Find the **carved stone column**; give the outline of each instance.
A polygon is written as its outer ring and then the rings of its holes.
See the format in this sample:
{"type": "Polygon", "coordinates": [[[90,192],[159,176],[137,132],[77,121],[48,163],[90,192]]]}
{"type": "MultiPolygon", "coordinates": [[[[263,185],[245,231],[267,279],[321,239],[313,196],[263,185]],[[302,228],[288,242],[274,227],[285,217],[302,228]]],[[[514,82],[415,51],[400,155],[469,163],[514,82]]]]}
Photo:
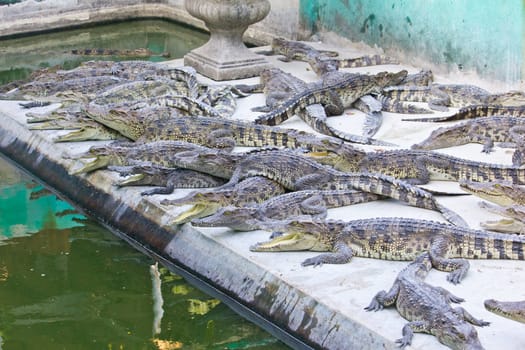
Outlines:
{"type": "Polygon", "coordinates": [[[247,49],[242,40],[243,35],[248,26],[263,19],[270,12],[270,4],[268,0],[185,0],[185,7],[191,15],[204,21],[211,34],[209,41],[205,45],[193,50],[184,57],[184,64],[194,67],[198,72],[215,80],[229,80],[245,78],[256,76],[264,69],[270,66],[264,56],[258,55],[247,49]]]}

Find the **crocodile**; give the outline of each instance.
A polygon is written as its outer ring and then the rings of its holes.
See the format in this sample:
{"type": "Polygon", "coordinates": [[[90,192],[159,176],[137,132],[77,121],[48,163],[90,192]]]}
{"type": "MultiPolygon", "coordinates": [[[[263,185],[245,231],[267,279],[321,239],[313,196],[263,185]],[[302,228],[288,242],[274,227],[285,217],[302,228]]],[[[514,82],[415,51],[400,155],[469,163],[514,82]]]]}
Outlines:
{"type": "Polygon", "coordinates": [[[98,76],[78,79],[70,79],[57,82],[52,80],[48,81],[39,81],[27,83],[8,93],[0,95],[0,99],[37,99],[41,101],[61,102],[66,95],[74,95],[75,100],[82,99],[87,99],[97,93],[110,86],[114,86],[126,82],[126,80],[111,76],[98,76]]]}
{"type": "Polygon", "coordinates": [[[389,306],[395,305],[400,315],[409,321],[402,329],[402,337],[395,342],[402,348],[411,344],[415,332],[433,334],[439,342],[453,349],[483,349],[476,330],[473,325],[483,327],[490,323],[474,317],[462,307],[452,307],[450,303],[462,303],[464,299],[456,296],[444,288],[433,286],[423,281],[432,267],[431,258],[427,252],[419,256],[399,273],[389,291],[382,290],[376,294],[369,305],[365,307],[365,311],[378,311],[389,306]]]}
{"type": "Polygon", "coordinates": [[[514,144],[516,148],[513,154],[512,159],[512,164],[515,166],[520,167],[524,164],[525,144],[525,129],[524,125],[515,125],[509,129],[509,133],[511,138],[512,143],[514,144]]]}
{"type": "Polygon", "coordinates": [[[337,51],[318,50],[306,43],[297,41],[292,41],[279,37],[273,39],[271,45],[271,51],[259,51],[258,54],[269,55],[281,55],[285,57],[277,58],[284,62],[288,62],[295,60],[308,61],[312,57],[322,56],[335,57],[339,55],[337,51]]]}
{"type": "Polygon", "coordinates": [[[158,56],[167,58],[171,56],[169,52],[163,52],[159,54],[156,53],[147,48],[125,49],[94,48],[85,48],[83,49],[73,49],[69,52],[74,55],[87,56],[115,56],[136,57],[145,58],[147,57],[158,56]]]}
{"type": "Polygon", "coordinates": [[[201,188],[216,187],[224,184],[227,180],[215,176],[187,169],[171,168],[149,163],[143,164],[139,164],[128,166],[109,166],[107,170],[119,172],[121,176],[127,176],[124,180],[119,181],[115,184],[120,187],[131,186],[157,186],[157,188],[141,192],[141,195],[166,194],[172,193],[175,188],[201,188]]]}
{"type": "Polygon", "coordinates": [[[525,237],[495,233],[467,228],[435,221],[410,218],[382,217],[351,220],[352,221],[299,219],[269,223],[266,228],[283,234],[268,241],[255,244],[250,250],[259,252],[296,251],[323,251],[328,252],[307,259],[302,262],[302,266],[316,266],[324,264],[342,264],[350,262],[353,256],[373,258],[386,260],[411,261],[424,252],[429,252],[433,268],[449,272],[446,279],[453,284],[460,283],[466,275],[470,265],[467,259],[498,259],[525,260],[525,237]]]}
{"type": "Polygon", "coordinates": [[[498,220],[491,220],[480,223],[480,226],[485,229],[492,231],[514,234],[525,235],[525,206],[516,204],[507,206],[494,205],[486,202],[480,202],[479,205],[481,208],[505,217],[505,218],[498,220]]]}
{"type": "Polygon", "coordinates": [[[494,142],[505,142],[507,146],[514,142],[516,137],[510,134],[511,129],[517,126],[525,126],[525,119],[517,117],[494,115],[496,116],[483,117],[465,121],[448,127],[441,127],[432,131],[429,137],[419,143],[412,145],[412,149],[430,150],[435,149],[463,145],[469,143],[479,143],[483,144],[482,152],[489,153],[493,150],[494,142]]]}
{"type": "Polygon", "coordinates": [[[427,102],[429,107],[434,110],[441,111],[448,111],[447,106],[454,107],[463,107],[475,104],[487,103],[490,93],[483,89],[473,85],[461,84],[434,84],[430,86],[396,86],[388,87],[383,90],[384,95],[397,100],[401,100],[413,102],[427,102]]]}
{"type": "Polygon", "coordinates": [[[338,75],[339,78],[333,80],[324,78],[322,85],[306,89],[302,92],[295,94],[284,102],[277,108],[266,114],[259,116],[254,122],[258,124],[273,125],[281,123],[309,105],[319,103],[323,105],[329,114],[342,114],[345,108],[349,108],[356,100],[362,96],[369,94],[375,91],[379,92],[384,87],[388,85],[394,85],[406,77],[407,71],[404,70],[396,73],[381,72],[375,75],[366,75],[354,74],[338,75]]]}
{"type": "Polygon", "coordinates": [[[460,181],[459,184],[462,189],[481,198],[497,204],[505,206],[517,204],[520,205],[525,205],[525,189],[517,185],[510,182],[500,181],[479,182],[467,181],[460,181]]]}
{"type": "Polygon", "coordinates": [[[485,310],[486,309],[491,312],[518,322],[525,323],[525,301],[500,301],[493,299],[488,299],[484,301],[485,310]]]}
{"type": "Polygon", "coordinates": [[[191,221],[193,226],[208,227],[221,226],[225,226],[238,231],[248,231],[262,229],[269,221],[276,220],[283,220],[299,216],[310,216],[317,219],[324,219],[327,215],[327,209],[356,204],[381,199],[381,196],[356,190],[301,190],[282,194],[271,198],[255,206],[245,206],[241,207],[232,205],[226,206],[220,209],[213,215],[200,219],[195,219],[191,221]]]}
{"type": "Polygon", "coordinates": [[[259,176],[255,176],[240,182],[234,187],[230,189],[217,190],[213,190],[205,192],[201,191],[193,192],[184,197],[172,200],[166,199],[160,202],[163,205],[192,205],[192,208],[178,215],[172,222],[174,224],[182,224],[196,218],[204,217],[212,214],[222,207],[230,205],[239,206],[251,206],[264,201],[274,196],[284,193],[285,189],[278,183],[267,178],[259,176]]]}
{"type": "MultiPolygon", "coordinates": [[[[250,91],[255,92],[262,91],[266,96],[266,106],[251,108],[255,111],[262,111],[267,112],[279,106],[282,102],[295,93],[298,93],[318,83],[314,83],[308,84],[296,77],[277,68],[262,71],[260,78],[261,82],[259,87],[251,88],[250,91]]],[[[313,104],[297,111],[297,115],[311,127],[315,130],[326,135],[336,137],[349,142],[366,144],[381,145],[390,145],[385,142],[377,140],[367,136],[365,137],[340,131],[330,126],[327,122],[327,116],[323,107],[319,104],[313,104]]],[[[371,113],[377,113],[377,108],[374,109],[374,102],[363,97],[358,100],[362,104],[364,108],[369,108],[371,113]]]]}
{"type": "Polygon", "coordinates": [[[344,147],[336,154],[326,154],[322,152],[315,152],[308,154],[319,163],[331,165],[338,170],[348,172],[359,172],[366,171],[374,173],[382,173],[399,179],[403,179],[413,184],[425,184],[431,180],[452,181],[466,180],[483,182],[488,181],[509,181],[516,184],[525,184],[525,170],[514,166],[473,161],[452,156],[432,151],[405,149],[390,150],[373,152],[368,152],[352,147],[344,147]]]}
{"type": "Polygon", "coordinates": [[[86,160],[83,165],[79,167],[72,172],[73,175],[77,174],[90,172],[99,169],[105,168],[110,165],[133,165],[137,162],[147,162],[166,167],[177,167],[173,163],[171,159],[179,152],[191,151],[196,152],[205,152],[210,150],[209,148],[182,141],[159,141],[155,142],[143,143],[138,144],[134,143],[120,143],[97,146],[93,146],[85,153],[78,156],[77,159],[86,160]]]}
{"type": "MultiPolygon", "coordinates": [[[[265,150],[249,154],[236,163],[235,169],[228,183],[223,186],[227,188],[248,177],[258,175],[267,177],[280,183],[289,190],[294,191],[306,189],[338,190],[343,189],[354,189],[376,194],[403,201],[408,205],[437,211],[443,214],[451,222],[466,226],[464,220],[455,213],[439,204],[433,196],[428,192],[406,182],[383,174],[369,173],[351,173],[339,171],[331,167],[320,164],[308,157],[288,150],[265,150]]],[[[193,160],[188,160],[185,165],[178,165],[186,168],[193,160]]]]}
{"type": "Polygon", "coordinates": [[[519,117],[525,116],[525,106],[504,106],[485,104],[477,104],[461,108],[456,112],[450,115],[446,116],[415,118],[405,118],[401,121],[422,122],[435,122],[454,121],[499,115],[519,117]]]}
{"type": "Polygon", "coordinates": [[[308,150],[336,152],[343,146],[343,142],[336,138],[326,136],[322,137],[310,133],[289,129],[254,124],[250,122],[239,120],[198,116],[151,120],[144,122],[139,115],[131,111],[126,112],[111,110],[106,114],[102,113],[94,118],[98,121],[114,129],[118,130],[126,136],[133,140],[144,141],[169,140],[182,140],[212,147],[230,149],[234,146],[261,147],[266,146],[282,146],[290,148],[303,148],[308,150]]]}

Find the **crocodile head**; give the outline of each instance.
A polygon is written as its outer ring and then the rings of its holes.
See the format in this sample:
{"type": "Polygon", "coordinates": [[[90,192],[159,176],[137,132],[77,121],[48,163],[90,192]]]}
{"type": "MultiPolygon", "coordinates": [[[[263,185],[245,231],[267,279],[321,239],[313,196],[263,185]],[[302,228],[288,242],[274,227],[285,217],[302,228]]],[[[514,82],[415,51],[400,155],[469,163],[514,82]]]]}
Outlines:
{"type": "Polygon", "coordinates": [[[430,150],[449,147],[456,144],[464,144],[469,142],[469,133],[470,127],[466,122],[465,124],[453,126],[454,127],[441,127],[436,129],[432,132],[428,138],[417,144],[412,145],[412,149],[426,150],[430,150]]]}
{"type": "Polygon", "coordinates": [[[407,77],[408,73],[405,69],[395,73],[387,72],[381,72],[375,75],[375,80],[377,85],[381,88],[392,85],[397,85],[400,83],[407,77]]]}
{"type": "Polygon", "coordinates": [[[213,202],[207,203],[199,203],[194,205],[188,210],[178,215],[172,222],[174,224],[181,224],[189,222],[194,219],[204,217],[211,215],[217,211],[221,206],[219,203],[213,202]]]}
{"type": "Polygon", "coordinates": [[[211,150],[209,151],[185,151],[176,153],[172,158],[173,162],[178,166],[184,168],[202,172],[223,178],[230,178],[236,163],[237,158],[234,154],[225,152],[218,150],[211,150]]]}
{"type": "Polygon", "coordinates": [[[340,148],[337,153],[325,152],[314,152],[306,153],[306,155],[312,158],[318,162],[322,164],[329,165],[333,167],[337,170],[349,172],[355,172],[360,171],[359,162],[366,156],[366,152],[347,144],[343,144],[340,148]]]}
{"type": "Polygon", "coordinates": [[[137,111],[122,109],[109,109],[104,106],[100,106],[93,104],[89,104],[85,112],[89,117],[133,140],[138,139],[144,132],[144,126],[139,117],[137,111]]]}
{"type": "Polygon", "coordinates": [[[438,341],[452,349],[459,350],[482,350],[484,349],[479,340],[477,332],[473,325],[465,321],[458,316],[455,310],[451,310],[440,314],[431,321],[430,331],[438,340],[438,341]]]}
{"type": "Polygon", "coordinates": [[[174,172],[175,168],[170,168],[152,165],[141,165],[139,169],[133,170],[137,172],[130,175],[125,179],[117,183],[118,186],[141,186],[145,185],[164,186],[167,184],[168,176],[174,172]]]}
{"type": "Polygon", "coordinates": [[[515,185],[510,182],[501,181],[493,182],[475,182],[463,180],[464,181],[460,181],[460,187],[466,191],[494,203],[504,206],[510,206],[516,204],[525,204],[525,192],[515,185]]]}
{"type": "Polygon", "coordinates": [[[205,217],[213,214],[220,208],[227,204],[231,196],[231,191],[214,191],[204,192],[194,191],[186,196],[175,200],[169,200],[169,204],[178,206],[187,205],[193,205],[190,209],[185,211],[177,216],[172,222],[176,224],[180,224],[188,222],[193,219],[205,217]]]}
{"type": "Polygon", "coordinates": [[[484,305],[487,310],[501,316],[523,323],[525,323],[525,301],[511,302],[506,302],[498,301],[493,299],[489,299],[484,301],[484,305]]]}
{"type": "Polygon", "coordinates": [[[265,252],[290,251],[304,251],[308,250],[315,251],[328,251],[332,249],[332,242],[329,228],[321,221],[311,220],[293,219],[288,221],[274,222],[269,223],[268,227],[263,223],[262,228],[276,230],[272,236],[276,237],[265,242],[260,242],[250,247],[250,251],[265,252]]]}
{"type": "Polygon", "coordinates": [[[192,225],[202,227],[209,227],[224,226],[239,231],[250,231],[258,228],[257,221],[255,218],[257,212],[257,208],[251,207],[244,207],[226,206],[216,211],[213,215],[199,219],[195,219],[191,221],[192,225]]]}

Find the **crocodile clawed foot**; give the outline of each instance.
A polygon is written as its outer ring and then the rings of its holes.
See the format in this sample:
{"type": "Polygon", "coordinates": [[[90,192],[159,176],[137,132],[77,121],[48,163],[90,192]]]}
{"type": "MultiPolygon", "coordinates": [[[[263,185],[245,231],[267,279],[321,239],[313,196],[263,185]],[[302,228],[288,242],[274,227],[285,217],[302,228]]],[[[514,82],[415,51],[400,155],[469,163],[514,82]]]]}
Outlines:
{"type": "Polygon", "coordinates": [[[322,259],[319,259],[319,257],[312,257],[314,258],[309,258],[304,260],[301,264],[303,266],[313,266],[314,268],[318,266],[322,266],[323,264],[323,263],[322,259]]]}
{"type": "Polygon", "coordinates": [[[447,278],[447,282],[448,281],[454,284],[458,284],[462,281],[465,276],[465,272],[460,269],[458,269],[448,274],[447,278]]]}
{"type": "Polygon", "coordinates": [[[369,311],[373,311],[377,312],[378,311],[383,310],[383,305],[380,303],[378,301],[375,297],[368,306],[364,308],[364,310],[369,311]]]}

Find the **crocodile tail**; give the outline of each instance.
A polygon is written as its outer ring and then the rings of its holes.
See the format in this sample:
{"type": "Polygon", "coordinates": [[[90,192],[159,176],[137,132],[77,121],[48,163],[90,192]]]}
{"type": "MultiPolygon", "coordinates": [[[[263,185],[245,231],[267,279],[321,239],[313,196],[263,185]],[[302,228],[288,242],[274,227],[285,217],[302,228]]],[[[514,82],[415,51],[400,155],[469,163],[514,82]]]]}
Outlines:
{"type": "Polygon", "coordinates": [[[441,204],[436,202],[436,207],[439,212],[444,216],[446,220],[453,224],[457,226],[464,227],[469,227],[468,223],[458,214],[454,211],[446,207],[441,204]]]}

